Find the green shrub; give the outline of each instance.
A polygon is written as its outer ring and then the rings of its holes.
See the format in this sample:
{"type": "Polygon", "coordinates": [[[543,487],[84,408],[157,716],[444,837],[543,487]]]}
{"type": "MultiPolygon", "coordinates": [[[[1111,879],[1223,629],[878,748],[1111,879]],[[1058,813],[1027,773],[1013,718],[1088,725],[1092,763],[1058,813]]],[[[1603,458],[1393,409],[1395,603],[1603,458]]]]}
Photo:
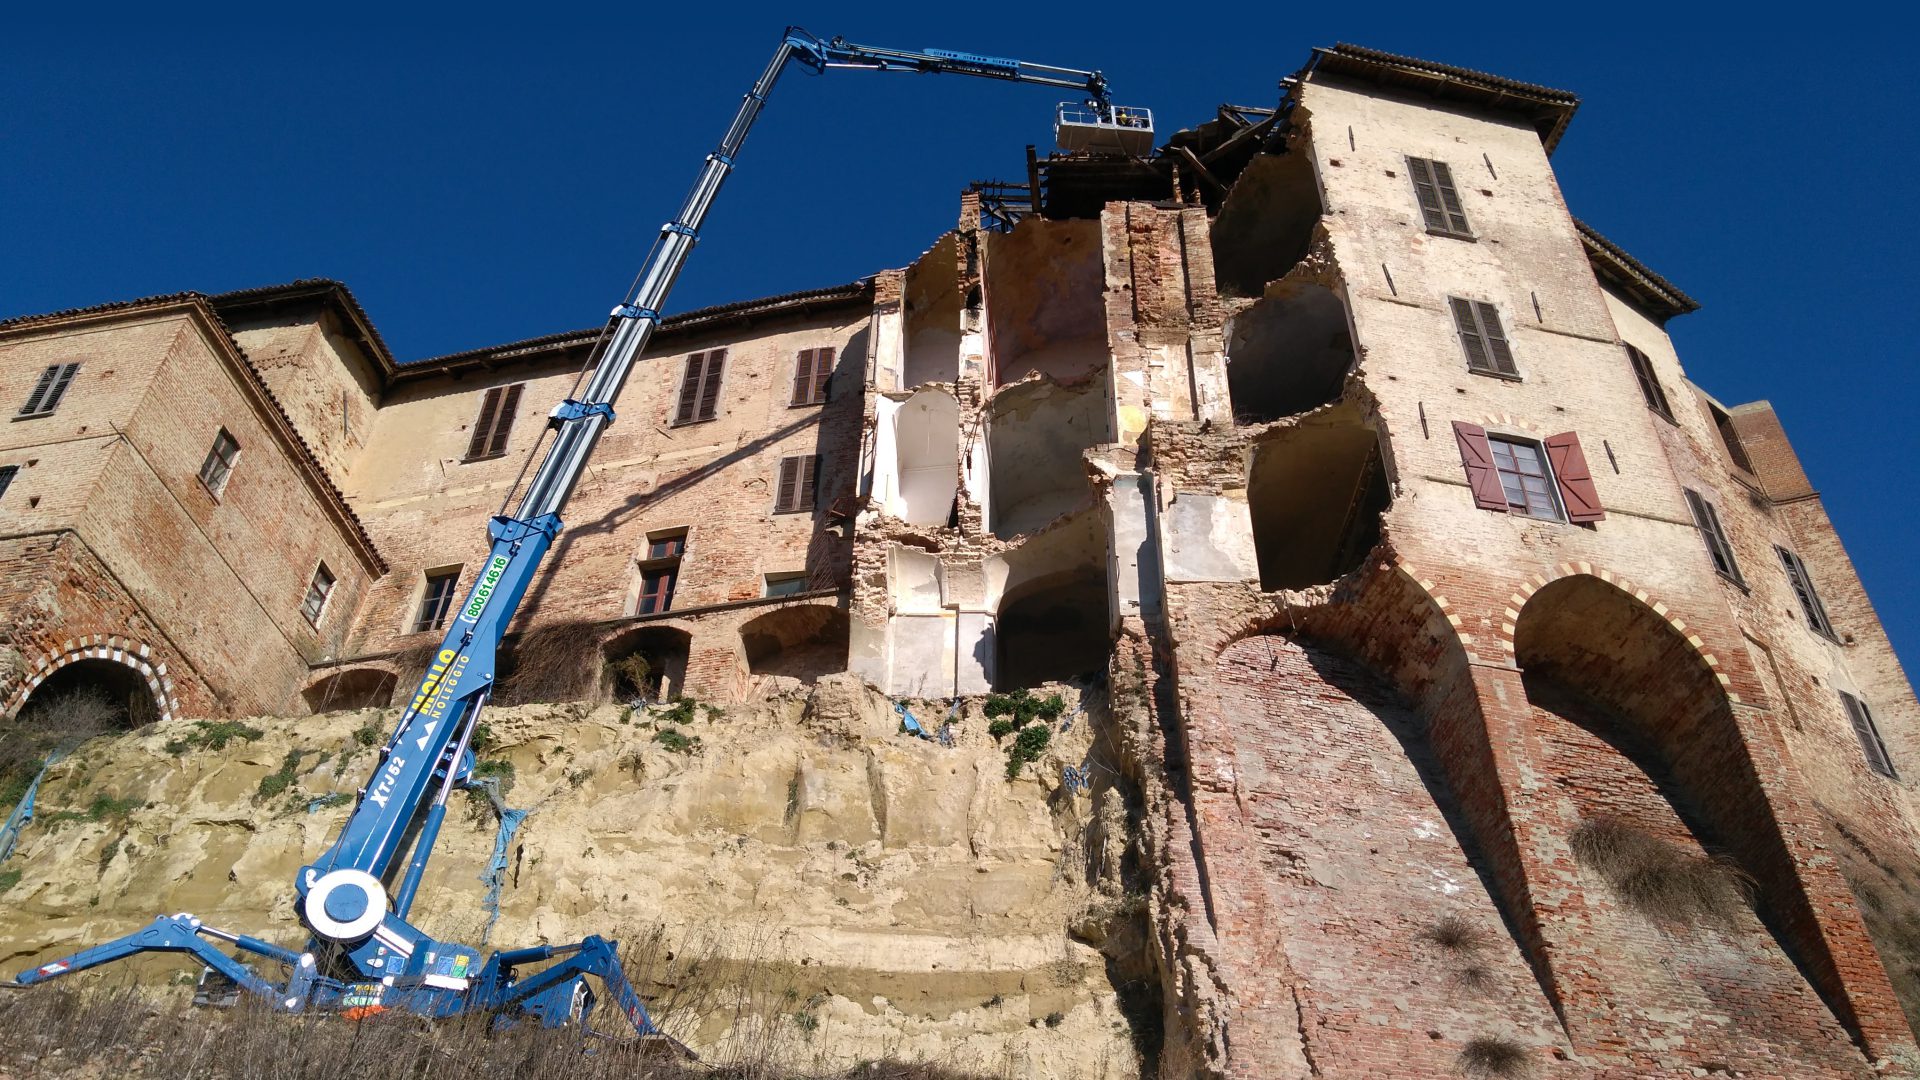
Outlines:
{"type": "Polygon", "coordinates": [[[18,868],[0,870],[0,895],[5,893],[18,884],[22,876],[22,870],[18,868]]]}
{"type": "Polygon", "coordinates": [[[360,747],[373,747],[382,741],[382,730],[376,721],[370,720],[353,732],[353,738],[360,747]]]}
{"type": "Polygon", "coordinates": [[[1016,779],[1026,764],[1038,759],[1050,743],[1051,731],[1046,726],[1034,725],[1021,729],[1008,752],[1007,776],[1009,780],[1016,779]]]}
{"type": "Polygon", "coordinates": [[[1003,717],[998,717],[989,722],[988,734],[998,740],[1015,731],[1015,724],[1010,720],[1003,717]]]}
{"type": "Polygon", "coordinates": [[[294,778],[304,751],[292,750],[285,755],[279,769],[261,778],[255,797],[255,802],[262,802],[285,793],[293,784],[294,778]]]}
{"type": "Polygon", "coordinates": [[[164,749],[173,756],[179,756],[191,749],[222,751],[234,740],[250,742],[259,739],[265,732],[239,721],[194,721],[194,730],[179,739],[171,740],[164,745],[164,749]]]}
{"type": "Polygon", "coordinates": [[[696,736],[688,736],[673,728],[662,728],[654,734],[653,739],[670,752],[684,754],[691,754],[699,747],[700,739],[696,736]]]}
{"type": "Polygon", "coordinates": [[[1014,729],[1022,728],[1036,721],[1051,721],[1056,719],[1065,711],[1065,701],[1060,695],[1054,694],[1042,699],[1033,696],[1029,690],[1021,687],[1010,694],[991,694],[986,701],[984,711],[989,718],[1009,717],[1014,729]]]}

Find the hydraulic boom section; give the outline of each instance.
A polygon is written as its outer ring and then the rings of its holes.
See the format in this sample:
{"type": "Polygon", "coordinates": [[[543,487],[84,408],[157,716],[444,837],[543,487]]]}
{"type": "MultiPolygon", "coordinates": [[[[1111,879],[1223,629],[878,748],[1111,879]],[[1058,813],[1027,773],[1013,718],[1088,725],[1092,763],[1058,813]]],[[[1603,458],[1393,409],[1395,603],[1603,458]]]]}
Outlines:
{"type": "Polygon", "coordinates": [[[659,1035],[621,967],[614,943],[592,936],[576,944],[501,951],[484,962],[472,947],[434,939],[408,921],[409,911],[446,813],[448,797],[472,772],[471,740],[494,683],[499,642],[562,525],[560,516],[601,434],[614,420],[613,404],[660,321],[660,312],[751,129],[790,61],[819,72],[837,68],[960,74],[1078,90],[1087,95],[1075,123],[1152,140],[1151,117],[1145,110],[1115,107],[1102,74],[946,50],[905,51],[824,40],[790,27],[698,176],[678,214],[664,226],[630,294],[613,309],[585,384],[549,413],[552,436],[514,511],[491,519],[489,556],[389,739],[340,836],[295,882],[297,911],[312,936],[300,953],[207,926],[189,913],[162,917],[140,931],[18,975],[18,984],[32,984],[144,952],[167,951],[190,953],[230,985],[268,999],[285,1012],[327,1008],[355,1015],[390,1008],[435,1017],[474,1012],[522,1018],[553,1026],[585,1022],[594,1000],[587,978],[599,979],[639,1037],[659,1035]],[[263,976],[213,943],[221,942],[287,969],[278,980],[263,976]],[[523,976],[520,967],[548,964],[523,976]]]}

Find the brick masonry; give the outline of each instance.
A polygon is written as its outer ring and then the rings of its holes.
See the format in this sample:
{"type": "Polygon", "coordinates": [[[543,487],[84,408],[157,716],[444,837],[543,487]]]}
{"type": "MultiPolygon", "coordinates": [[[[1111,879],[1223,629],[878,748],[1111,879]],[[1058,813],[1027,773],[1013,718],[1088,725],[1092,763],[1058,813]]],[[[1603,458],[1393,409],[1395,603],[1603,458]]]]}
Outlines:
{"type": "MultiPolygon", "coordinates": [[[[599,660],[636,647],[668,652],[675,691],[739,701],[836,670],[976,690],[994,678],[993,632],[1010,596],[1075,575],[1106,576],[1115,743],[1143,808],[1138,836],[1165,1028],[1161,1076],[1447,1076],[1496,1043],[1548,1076],[1865,1076],[1919,1060],[1920,962],[1905,934],[1920,916],[1920,707],[1812,483],[1765,402],[1725,408],[1690,383],[1664,329],[1685,298],[1599,247],[1568,213],[1548,156],[1565,98],[1463,72],[1436,98],[1408,62],[1376,58],[1367,80],[1336,64],[1304,74],[1260,150],[1170,183],[1165,198],[1111,198],[1094,218],[983,232],[978,197],[919,263],[854,286],[691,313],[663,327],[568,510],[568,526],[514,625],[509,648],[572,627],[582,696],[606,693],[599,660]],[[1306,289],[1337,297],[1347,325],[1311,350],[1352,349],[1351,370],[1305,413],[1237,425],[1231,387],[1273,356],[1233,344],[1232,319],[1280,312],[1306,289]],[[1576,433],[1606,517],[1585,526],[1476,508],[1453,422],[1523,442],[1576,433]],[[1752,887],[1723,919],[1650,917],[1574,850],[1583,825],[1610,821],[1638,830],[1684,860],[1720,859],[1752,887]],[[1367,489],[1331,480],[1282,506],[1256,469],[1346,478],[1376,461],[1388,504],[1370,548],[1340,546],[1367,489]],[[1449,298],[1493,304],[1520,373],[1514,380],[1469,371],[1449,298]],[[1449,162],[1472,238],[1426,232],[1407,158],[1449,162]],[[890,449],[911,436],[955,468],[951,513],[914,505],[890,449]],[[675,405],[688,356],[717,348],[728,354],[716,416],[676,425],[675,405]],[[636,610],[649,538],[685,530],[686,545],[669,611],[636,610]],[[1300,589],[1262,590],[1261,572],[1308,531],[1340,560],[1299,572],[1300,589]],[[820,463],[812,510],[775,511],[780,461],[811,453],[820,463]],[[1839,693],[1868,702],[1899,777],[1869,769],[1839,693]],[[826,402],[792,404],[796,358],[819,347],[836,350],[826,402]],[[1834,630],[1816,633],[1787,580],[1776,547],[1805,560],[1834,630]],[[1740,572],[1718,573],[1682,493],[1715,506],[1740,572]],[[955,429],[888,427],[918,393],[945,396],[955,429]],[[1648,406],[1626,346],[1645,354],[1671,408],[1648,406]],[[995,479],[1023,492],[1017,529],[996,502],[995,479]],[[768,597],[768,578],[795,574],[803,593],[768,597]],[[942,639],[907,640],[935,619],[942,639]]],[[[82,374],[57,412],[0,429],[0,465],[20,466],[0,509],[0,707],[17,712],[48,677],[81,657],[125,664],[168,714],[225,715],[380,701],[403,690],[433,633],[412,632],[427,571],[478,566],[486,531],[587,354],[588,332],[397,366],[343,287],[312,282],[221,297],[165,297],[0,323],[0,403],[22,400],[45,365],[81,360],[82,374]],[[485,394],[522,385],[506,455],[466,458],[485,394]],[[233,478],[215,494],[195,476],[214,432],[224,426],[243,447],[233,478]],[[306,584],[322,561],[339,579],[316,627],[298,614],[306,584]]]]}

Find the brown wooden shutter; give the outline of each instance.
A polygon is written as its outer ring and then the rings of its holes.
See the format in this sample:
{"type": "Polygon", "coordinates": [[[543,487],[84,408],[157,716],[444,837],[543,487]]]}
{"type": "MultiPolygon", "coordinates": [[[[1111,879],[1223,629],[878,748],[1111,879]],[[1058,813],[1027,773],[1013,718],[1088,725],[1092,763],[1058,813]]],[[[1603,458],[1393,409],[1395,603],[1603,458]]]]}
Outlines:
{"type": "Polygon", "coordinates": [[[484,396],[481,410],[472,428],[466,458],[470,460],[486,456],[491,438],[491,433],[499,410],[502,392],[501,387],[494,387],[487,390],[484,396]]]}
{"type": "Polygon", "coordinates": [[[687,357],[673,422],[678,425],[691,422],[695,419],[706,353],[694,353],[687,357]]]}
{"type": "Polygon", "coordinates": [[[1465,235],[1469,233],[1468,222],[1451,176],[1450,168],[1445,162],[1428,162],[1433,172],[1433,177],[1445,215],[1441,226],[1454,234],[1465,235]]]}
{"type": "Polygon", "coordinates": [[[813,507],[816,482],[816,469],[817,455],[808,455],[801,459],[800,475],[796,492],[797,500],[796,509],[809,510],[813,507]]]}
{"type": "Polygon", "coordinates": [[[777,512],[789,511],[795,508],[800,470],[800,459],[790,457],[781,459],[778,488],[775,508],[777,512]]]}
{"type": "Polygon", "coordinates": [[[1493,371],[1493,360],[1488,352],[1486,343],[1480,332],[1475,310],[1472,302],[1452,296],[1449,302],[1464,349],[1468,359],[1470,369],[1482,371],[1493,371]]]}
{"type": "Polygon", "coordinates": [[[697,414],[697,419],[706,420],[714,418],[717,412],[717,403],[721,386],[726,350],[717,349],[708,351],[697,414]]]}
{"type": "Polygon", "coordinates": [[[1424,159],[1408,157],[1407,161],[1427,229],[1447,229],[1447,218],[1441,203],[1438,188],[1433,176],[1432,163],[1424,159]]]}
{"type": "Polygon", "coordinates": [[[813,371],[815,350],[806,349],[799,352],[795,365],[790,405],[804,405],[812,402],[813,371]]]}
{"type": "Polygon", "coordinates": [[[815,350],[814,375],[811,400],[817,403],[825,402],[837,350],[832,347],[824,347],[815,350]]]}
{"type": "Polygon", "coordinates": [[[40,405],[55,378],[62,368],[59,364],[45,368],[20,411],[21,415],[32,415],[39,411],[40,405]]]}
{"type": "Polygon", "coordinates": [[[1485,341],[1492,357],[1494,370],[1503,375],[1518,375],[1517,367],[1508,342],[1504,335],[1497,308],[1489,303],[1475,301],[1474,306],[1485,341]]]}
{"type": "Polygon", "coordinates": [[[504,388],[501,402],[494,418],[493,429],[488,445],[488,455],[499,455],[505,452],[524,384],[513,384],[504,388]]]}
{"type": "Polygon", "coordinates": [[[1864,701],[1844,691],[1839,691],[1840,695],[1848,713],[1850,722],[1870,767],[1881,775],[1897,779],[1897,773],[1892,764],[1890,756],[1864,701]]]}
{"type": "Polygon", "coordinates": [[[1605,515],[1577,434],[1568,432],[1550,436],[1543,441],[1569,522],[1579,523],[1605,520],[1605,515]]]}
{"type": "Polygon", "coordinates": [[[1508,503],[1484,428],[1480,426],[1455,420],[1453,428],[1473,497],[1478,508],[1506,512],[1508,503]]]}

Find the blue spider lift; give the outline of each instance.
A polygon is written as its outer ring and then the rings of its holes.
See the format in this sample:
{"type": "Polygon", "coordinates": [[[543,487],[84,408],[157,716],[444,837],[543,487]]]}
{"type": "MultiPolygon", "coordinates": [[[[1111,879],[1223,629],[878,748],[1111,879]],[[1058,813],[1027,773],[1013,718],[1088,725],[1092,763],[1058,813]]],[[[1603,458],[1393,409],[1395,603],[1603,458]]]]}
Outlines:
{"type": "Polygon", "coordinates": [[[819,73],[835,68],[957,74],[1080,90],[1088,99],[1060,117],[1078,150],[1094,144],[1139,147],[1151,142],[1150,114],[1115,107],[1102,74],[948,50],[902,51],[822,39],[789,27],[770,62],[745,98],[716,150],[710,154],[678,216],[664,226],[634,287],[610,315],[583,386],[549,414],[550,442],[515,511],[491,518],[489,556],[389,739],[340,836],[294,883],[296,912],[311,935],[300,952],[207,925],[189,913],[161,917],[137,932],[18,974],[14,986],[29,986],[143,953],[187,953],[206,968],[197,1002],[229,1005],[245,991],[286,1012],[329,1011],[355,1016],[393,1009],[430,1018],[487,1013],[497,1022],[586,1027],[595,999],[588,978],[598,979],[637,1035],[691,1053],[659,1031],[621,967],[615,943],[594,935],[574,944],[501,951],[484,960],[473,947],[436,939],[409,922],[409,913],[445,817],[449,797],[473,772],[472,736],[494,686],[498,643],[562,525],[560,516],[601,434],[614,420],[613,404],[660,321],[659,313],[752,126],[789,62],[819,73]],[[271,977],[239,958],[242,954],[284,971],[271,977]]]}

